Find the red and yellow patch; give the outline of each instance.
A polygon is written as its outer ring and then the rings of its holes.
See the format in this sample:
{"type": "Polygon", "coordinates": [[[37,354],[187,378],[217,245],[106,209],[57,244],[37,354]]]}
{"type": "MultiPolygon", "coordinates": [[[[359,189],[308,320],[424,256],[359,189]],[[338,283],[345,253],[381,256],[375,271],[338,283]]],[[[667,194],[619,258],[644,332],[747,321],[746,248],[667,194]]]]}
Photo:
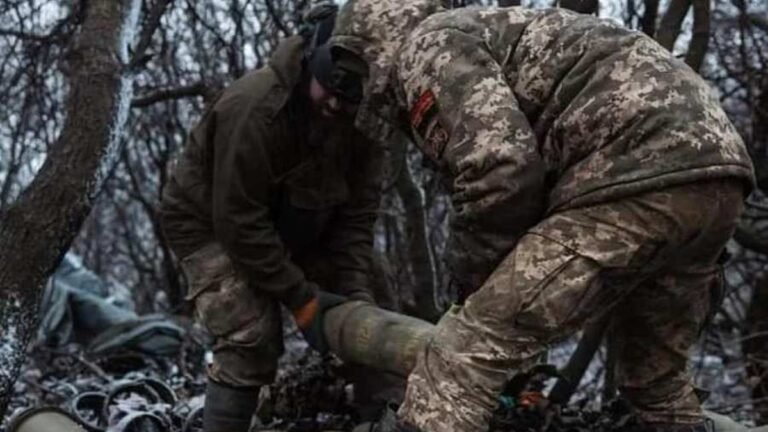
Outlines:
{"type": "Polygon", "coordinates": [[[434,93],[430,90],[426,90],[417,99],[411,108],[409,116],[411,126],[414,131],[423,142],[422,149],[429,157],[436,161],[440,159],[449,139],[449,135],[446,129],[442,125],[439,119],[437,102],[434,93]]]}

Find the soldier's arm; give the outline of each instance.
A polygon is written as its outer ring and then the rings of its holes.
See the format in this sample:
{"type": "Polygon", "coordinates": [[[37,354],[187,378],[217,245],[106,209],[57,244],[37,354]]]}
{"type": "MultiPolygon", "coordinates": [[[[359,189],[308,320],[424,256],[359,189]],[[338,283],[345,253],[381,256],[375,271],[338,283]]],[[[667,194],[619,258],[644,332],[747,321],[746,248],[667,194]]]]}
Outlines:
{"type": "Polygon", "coordinates": [[[350,200],[340,208],[329,237],[328,247],[333,256],[333,261],[339,270],[339,292],[355,298],[373,301],[368,278],[372,258],[373,240],[373,230],[380,204],[383,156],[381,147],[363,138],[361,134],[355,134],[362,142],[353,143],[354,148],[350,172],[347,177],[350,190],[350,200]]]}
{"type": "Polygon", "coordinates": [[[302,271],[291,260],[278,234],[268,207],[269,186],[272,176],[269,159],[263,144],[272,137],[257,113],[234,113],[228,110],[217,117],[214,151],[212,212],[215,235],[238,267],[261,289],[275,297],[292,311],[314,297],[315,286],[306,280],[302,271]]]}
{"type": "Polygon", "coordinates": [[[455,29],[443,29],[417,35],[407,43],[401,55],[397,73],[409,108],[409,118],[415,140],[425,154],[452,177],[451,199],[454,211],[450,225],[451,231],[446,256],[453,277],[463,290],[477,289],[525,231],[541,217],[546,199],[544,187],[544,165],[539,155],[536,138],[497,62],[488,52],[484,40],[455,29]]]}

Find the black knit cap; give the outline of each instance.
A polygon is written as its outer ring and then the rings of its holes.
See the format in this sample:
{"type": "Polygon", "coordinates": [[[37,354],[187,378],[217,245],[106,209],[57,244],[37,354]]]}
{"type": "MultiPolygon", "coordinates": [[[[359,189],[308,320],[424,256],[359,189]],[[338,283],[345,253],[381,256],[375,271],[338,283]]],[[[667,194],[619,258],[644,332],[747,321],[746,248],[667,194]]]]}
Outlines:
{"type": "Polygon", "coordinates": [[[313,23],[314,27],[309,42],[307,58],[309,71],[322,86],[344,101],[352,103],[359,103],[362,98],[362,81],[365,74],[365,68],[361,68],[358,62],[348,56],[345,52],[335,51],[327,43],[333,31],[337,11],[331,7],[326,7],[319,13],[315,13],[316,17],[313,23]]]}

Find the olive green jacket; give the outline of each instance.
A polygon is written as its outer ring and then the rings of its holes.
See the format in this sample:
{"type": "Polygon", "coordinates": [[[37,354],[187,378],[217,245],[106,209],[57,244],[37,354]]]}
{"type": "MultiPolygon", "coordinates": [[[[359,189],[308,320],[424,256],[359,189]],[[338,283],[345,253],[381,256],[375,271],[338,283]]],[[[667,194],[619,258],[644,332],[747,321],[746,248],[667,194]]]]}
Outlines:
{"type": "Polygon", "coordinates": [[[294,37],[282,42],[267,66],[243,76],[225,89],[193,130],[164,190],[161,206],[161,217],[165,234],[176,254],[183,257],[212,242],[220,242],[240,270],[247,274],[255,288],[272,295],[290,309],[304,304],[318,287],[305,276],[306,264],[321,256],[334,266],[338,285],[326,288],[349,295],[367,291],[366,277],[372,252],[372,232],[379,203],[381,156],[379,149],[353,129],[351,120],[331,122],[310,114],[311,105],[300,87],[303,55],[302,39],[294,37]]]}

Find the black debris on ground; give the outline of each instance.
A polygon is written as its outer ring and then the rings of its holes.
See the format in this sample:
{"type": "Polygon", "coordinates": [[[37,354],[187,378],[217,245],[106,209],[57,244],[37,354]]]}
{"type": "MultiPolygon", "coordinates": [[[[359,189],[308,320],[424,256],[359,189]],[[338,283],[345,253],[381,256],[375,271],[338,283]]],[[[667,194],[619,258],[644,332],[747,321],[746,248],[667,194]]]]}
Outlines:
{"type": "MultiPolygon", "coordinates": [[[[87,431],[130,432],[193,432],[201,430],[202,409],[205,386],[205,334],[190,326],[177,357],[155,357],[136,352],[122,351],[94,355],[77,344],[71,344],[55,349],[38,346],[30,348],[28,364],[17,383],[10,407],[11,419],[27,409],[48,406],[60,408],[86,427],[87,431]]],[[[343,376],[342,363],[336,358],[323,359],[304,345],[293,342],[292,350],[281,362],[281,369],[275,384],[262,390],[257,413],[263,424],[256,424],[253,430],[274,430],[300,432],[351,430],[357,422],[352,402],[354,389],[343,376]]],[[[0,426],[0,432],[7,432],[8,422],[0,426]]]]}

